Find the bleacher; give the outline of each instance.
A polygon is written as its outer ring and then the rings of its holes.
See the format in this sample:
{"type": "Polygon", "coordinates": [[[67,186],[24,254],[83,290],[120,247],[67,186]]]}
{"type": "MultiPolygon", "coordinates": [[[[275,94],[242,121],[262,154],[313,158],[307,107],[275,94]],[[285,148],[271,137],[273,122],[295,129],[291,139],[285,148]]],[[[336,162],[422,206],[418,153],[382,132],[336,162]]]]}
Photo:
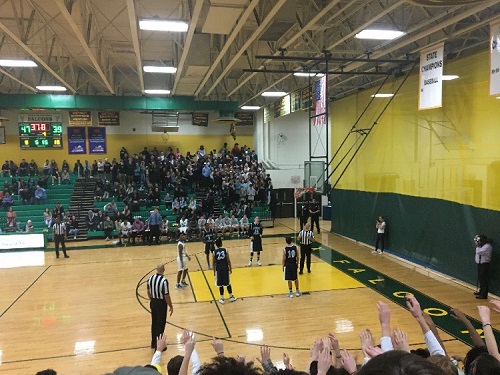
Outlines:
{"type": "MultiPolygon", "coordinates": [[[[32,233],[41,233],[50,234],[51,230],[48,229],[44,222],[43,213],[45,208],[49,208],[51,212],[58,201],[64,208],[67,212],[69,206],[74,184],[76,178],[72,176],[69,184],[53,185],[49,184],[46,190],[47,194],[47,199],[44,203],[39,205],[33,204],[23,204],[17,192],[13,195],[14,199],[13,209],[16,213],[19,226],[22,230],[26,224],[27,220],[31,220],[35,229],[32,233]]],[[[2,210],[0,227],[4,233],[8,233],[9,229],[7,226],[6,217],[8,210],[2,210]]],[[[0,177],[0,185],[2,188],[5,180],[7,180],[11,186],[11,177],[0,177]]],[[[36,177],[34,181],[38,181],[36,177]]]]}
{"type": "MultiPolygon", "coordinates": [[[[43,213],[45,208],[49,208],[50,212],[59,201],[66,211],[68,211],[76,177],[72,176],[70,184],[55,185],[49,184],[46,190],[48,198],[44,204],[38,205],[34,205],[22,204],[18,194],[14,194],[14,205],[12,206],[17,215],[17,220],[22,231],[28,219],[31,220],[35,229],[32,233],[45,233],[51,239],[51,229],[46,226],[44,222],[43,213]]],[[[262,204],[252,208],[252,214],[248,219],[251,224],[254,220],[255,216],[259,216],[260,220],[264,227],[274,227],[274,220],[271,216],[268,206],[262,204]]],[[[163,191],[161,195],[160,214],[170,222],[171,227],[176,225],[177,216],[171,208],[166,209],[163,200],[168,192],[173,197],[173,191],[163,191]]],[[[104,212],[104,206],[112,200],[115,199],[119,213],[123,210],[125,203],[113,197],[94,202],[94,207],[104,212]]],[[[143,221],[147,220],[153,207],[142,204],[137,211],[132,212],[132,217],[140,217],[143,221]]],[[[89,231],[87,235],[87,239],[103,239],[104,235],[103,230],[97,231],[89,231]]],[[[3,211],[0,227],[4,233],[8,233],[6,218],[7,211],[3,211]]],[[[217,211],[224,214],[222,202],[220,198],[215,200],[219,206],[217,211]]],[[[11,184],[11,177],[0,177],[0,186],[3,186],[5,179],[11,184]]],[[[202,198],[193,193],[187,197],[188,202],[191,196],[198,200],[202,198]]],[[[118,233],[117,229],[112,233],[116,237],[118,233]]]]}

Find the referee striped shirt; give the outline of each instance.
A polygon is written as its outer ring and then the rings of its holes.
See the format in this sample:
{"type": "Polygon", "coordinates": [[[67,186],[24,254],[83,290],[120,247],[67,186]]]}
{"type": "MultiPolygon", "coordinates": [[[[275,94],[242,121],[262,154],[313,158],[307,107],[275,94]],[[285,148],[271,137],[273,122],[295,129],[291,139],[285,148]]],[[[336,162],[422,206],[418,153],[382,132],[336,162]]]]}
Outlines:
{"type": "Polygon", "coordinates": [[[61,223],[57,224],[57,223],[53,225],[53,234],[58,235],[65,235],[66,231],[66,227],[64,223],[61,223]]]}
{"type": "Polygon", "coordinates": [[[147,286],[153,299],[159,299],[163,300],[165,295],[169,294],[168,283],[167,279],[162,276],[164,275],[156,274],[150,277],[147,282],[147,286]]]}
{"type": "Polygon", "coordinates": [[[314,238],[314,234],[313,231],[309,230],[301,230],[299,233],[299,235],[301,239],[301,244],[305,245],[309,245],[313,242],[314,238]]]}

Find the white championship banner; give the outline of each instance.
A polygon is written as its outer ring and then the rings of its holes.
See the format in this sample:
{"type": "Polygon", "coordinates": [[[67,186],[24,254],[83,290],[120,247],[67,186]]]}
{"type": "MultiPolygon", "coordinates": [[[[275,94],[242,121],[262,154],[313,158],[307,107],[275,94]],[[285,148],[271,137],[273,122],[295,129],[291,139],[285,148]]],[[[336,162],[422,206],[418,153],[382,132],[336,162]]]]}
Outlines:
{"type": "Polygon", "coordinates": [[[443,59],[444,43],[440,43],[429,48],[425,49],[420,52],[420,63],[419,86],[419,105],[418,109],[421,110],[442,107],[442,86],[443,64],[443,59]]]}
{"type": "Polygon", "coordinates": [[[500,20],[491,23],[490,26],[490,95],[500,95],[500,20]]]}
{"type": "Polygon", "coordinates": [[[45,248],[45,240],[43,234],[6,234],[4,235],[0,235],[0,250],[23,249],[30,249],[45,248]]]}

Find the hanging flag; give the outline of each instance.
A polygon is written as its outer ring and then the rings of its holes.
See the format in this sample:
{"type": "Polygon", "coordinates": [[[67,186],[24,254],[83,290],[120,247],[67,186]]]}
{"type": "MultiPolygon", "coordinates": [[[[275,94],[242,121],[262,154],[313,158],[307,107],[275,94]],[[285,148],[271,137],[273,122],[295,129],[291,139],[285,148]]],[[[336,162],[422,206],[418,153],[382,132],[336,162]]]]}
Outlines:
{"type": "Polygon", "coordinates": [[[324,76],[319,80],[315,82],[315,115],[313,123],[316,126],[323,125],[327,125],[326,114],[326,95],[327,97],[326,88],[326,76],[324,76]]]}
{"type": "Polygon", "coordinates": [[[418,109],[421,110],[442,107],[442,86],[443,64],[444,43],[440,43],[429,48],[425,49],[420,52],[420,69],[419,92],[419,105],[418,109]]]}
{"type": "Polygon", "coordinates": [[[490,95],[500,95],[500,20],[496,21],[491,23],[490,26],[490,95]]]}

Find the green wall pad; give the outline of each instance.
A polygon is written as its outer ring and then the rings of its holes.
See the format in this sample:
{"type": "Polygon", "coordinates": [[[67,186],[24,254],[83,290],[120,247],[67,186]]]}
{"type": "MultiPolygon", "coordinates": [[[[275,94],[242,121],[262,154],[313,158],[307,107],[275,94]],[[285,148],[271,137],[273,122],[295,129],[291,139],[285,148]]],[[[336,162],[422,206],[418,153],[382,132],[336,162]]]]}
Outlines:
{"type": "Polygon", "coordinates": [[[345,236],[373,246],[376,234],[375,221],[379,214],[386,218],[387,226],[386,251],[431,268],[460,280],[476,285],[477,281],[476,265],[474,261],[475,249],[473,238],[475,234],[483,234],[493,239],[494,251],[490,279],[490,292],[500,294],[500,258],[498,254],[498,235],[500,219],[500,212],[484,209],[437,199],[415,197],[391,193],[379,193],[334,189],[331,196],[332,208],[332,231],[345,236]]]}

